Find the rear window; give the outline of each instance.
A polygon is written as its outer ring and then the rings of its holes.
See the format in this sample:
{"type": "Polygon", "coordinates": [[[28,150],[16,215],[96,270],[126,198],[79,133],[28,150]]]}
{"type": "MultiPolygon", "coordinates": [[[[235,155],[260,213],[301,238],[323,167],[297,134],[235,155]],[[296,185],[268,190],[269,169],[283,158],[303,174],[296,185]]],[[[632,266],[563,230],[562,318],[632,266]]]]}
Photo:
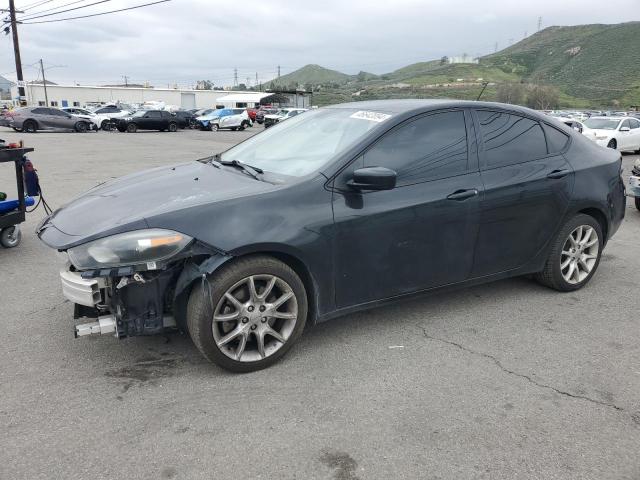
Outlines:
{"type": "Polygon", "coordinates": [[[477,113],[480,125],[483,142],[486,168],[496,168],[525,162],[537,159],[547,155],[547,147],[543,130],[538,122],[525,117],[505,112],[479,110],[477,113]]]}
{"type": "Polygon", "coordinates": [[[561,152],[567,144],[569,139],[569,136],[553,127],[546,124],[543,124],[544,129],[546,137],[548,150],[550,154],[553,154],[561,152]]]}

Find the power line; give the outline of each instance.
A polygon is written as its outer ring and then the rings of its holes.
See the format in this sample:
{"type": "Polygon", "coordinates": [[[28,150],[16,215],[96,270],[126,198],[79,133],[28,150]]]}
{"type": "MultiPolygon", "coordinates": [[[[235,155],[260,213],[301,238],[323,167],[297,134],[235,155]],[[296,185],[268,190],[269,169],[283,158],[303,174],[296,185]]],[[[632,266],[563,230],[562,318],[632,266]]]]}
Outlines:
{"type": "Polygon", "coordinates": [[[100,0],[98,1],[93,3],[64,10],[57,12],[52,13],[48,13],[44,15],[31,16],[31,17],[26,20],[29,20],[36,19],[50,16],[55,15],[84,8],[112,1],[113,0],[100,0]]]}
{"type": "Polygon", "coordinates": [[[114,13],[131,10],[144,7],[167,2],[172,0],[159,0],[157,1],[148,3],[131,7],[119,9],[93,14],[73,17],[69,17],[60,19],[38,21],[32,22],[30,21],[22,23],[25,25],[34,24],[48,23],[79,19],[87,18],[109,14],[114,13]]]}
{"type": "Polygon", "coordinates": [[[24,11],[28,10],[32,8],[35,8],[41,5],[52,2],[54,0],[42,0],[35,2],[24,7],[22,7],[22,11],[24,11]]]}
{"type": "MultiPolygon", "coordinates": [[[[83,2],[88,0],[76,0],[74,1],[69,3],[54,7],[43,10],[29,14],[28,14],[24,17],[23,17],[19,20],[28,19],[25,17],[30,17],[41,14],[42,13],[48,12],[69,6],[75,4],[83,2]]],[[[63,13],[61,12],[56,12],[59,13],[63,13]]]]}

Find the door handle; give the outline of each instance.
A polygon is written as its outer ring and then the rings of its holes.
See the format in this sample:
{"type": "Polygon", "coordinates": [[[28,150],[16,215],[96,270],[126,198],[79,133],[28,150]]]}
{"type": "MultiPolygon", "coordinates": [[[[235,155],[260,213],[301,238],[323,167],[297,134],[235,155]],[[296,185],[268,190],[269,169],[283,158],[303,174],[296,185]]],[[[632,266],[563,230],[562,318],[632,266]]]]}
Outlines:
{"type": "Polygon", "coordinates": [[[461,201],[478,195],[478,193],[479,193],[477,189],[470,189],[466,190],[459,190],[447,196],[447,199],[452,200],[461,201]]]}
{"type": "Polygon", "coordinates": [[[547,178],[552,179],[559,179],[564,177],[570,173],[571,173],[570,170],[566,169],[563,169],[559,170],[555,170],[551,172],[547,175],[547,178]]]}

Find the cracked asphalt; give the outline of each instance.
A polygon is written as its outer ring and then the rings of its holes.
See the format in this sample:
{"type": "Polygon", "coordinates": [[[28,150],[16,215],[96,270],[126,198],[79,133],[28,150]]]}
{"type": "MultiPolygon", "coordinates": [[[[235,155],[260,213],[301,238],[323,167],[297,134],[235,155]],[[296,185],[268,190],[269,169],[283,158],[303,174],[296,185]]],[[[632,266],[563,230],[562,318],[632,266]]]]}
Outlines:
{"type": "MultiPolygon", "coordinates": [[[[34,212],[24,226],[23,244],[15,250],[0,250],[0,353],[0,478],[5,479],[343,479],[640,479],[640,328],[637,304],[640,281],[640,214],[630,201],[623,226],[609,244],[594,280],[581,291],[561,295],[522,277],[454,292],[420,297],[402,303],[333,320],[308,330],[294,349],[281,362],[266,371],[232,376],[203,360],[187,336],[176,335],[118,340],[108,337],[73,339],[71,305],[62,298],[58,278],[59,258],[38,241],[32,232],[43,211],[34,212]]],[[[100,181],[143,169],[182,161],[219,151],[256,132],[258,126],[249,132],[107,133],[22,135],[3,129],[0,138],[13,141],[22,138],[37,149],[31,157],[38,168],[48,202],[56,208],[100,181]]],[[[12,190],[13,172],[0,164],[0,190],[12,190]]],[[[625,177],[636,157],[624,155],[625,177]]]]}

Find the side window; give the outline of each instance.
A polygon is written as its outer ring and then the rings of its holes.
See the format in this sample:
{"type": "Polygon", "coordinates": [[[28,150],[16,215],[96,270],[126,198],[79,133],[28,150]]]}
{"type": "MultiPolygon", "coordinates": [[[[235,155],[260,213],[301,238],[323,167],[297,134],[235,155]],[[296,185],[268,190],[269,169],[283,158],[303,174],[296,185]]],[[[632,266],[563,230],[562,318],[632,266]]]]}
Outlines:
{"type": "Polygon", "coordinates": [[[44,108],[36,108],[32,110],[33,115],[34,114],[48,114],[48,109],[44,108]]]}
{"type": "MultiPolygon", "coordinates": [[[[548,151],[550,154],[557,153],[561,152],[565,147],[569,139],[568,135],[560,131],[555,128],[543,123],[545,133],[547,142],[548,151]]],[[[577,124],[574,123],[571,127],[575,129],[577,124]]]]}
{"type": "Polygon", "coordinates": [[[547,149],[545,137],[540,124],[533,120],[518,115],[502,112],[479,110],[477,112],[480,125],[482,139],[483,139],[486,168],[496,168],[533,160],[547,155],[547,149]]]}
{"type": "Polygon", "coordinates": [[[397,180],[398,186],[407,185],[459,175],[466,172],[468,163],[466,125],[463,111],[450,111],[423,116],[400,126],[387,133],[370,149],[364,155],[364,166],[377,166],[389,168],[397,172],[398,176],[397,180]]]}
{"type": "Polygon", "coordinates": [[[161,118],[161,113],[158,111],[149,111],[147,114],[148,117],[153,119],[157,119],[161,118]]]}
{"type": "Polygon", "coordinates": [[[640,121],[636,119],[631,119],[629,120],[631,127],[630,127],[632,130],[640,128],[640,121]]]}
{"type": "Polygon", "coordinates": [[[631,128],[630,123],[630,119],[629,121],[628,119],[623,121],[620,127],[620,129],[625,128],[625,127],[630,129],[631,128]]]}
{"type": "Polygon", "coordinates": [[[67,117],[68,114],[60,110],[54,109],[50,109],[50,114],[54,116],[63,117],[67,117]]]}

